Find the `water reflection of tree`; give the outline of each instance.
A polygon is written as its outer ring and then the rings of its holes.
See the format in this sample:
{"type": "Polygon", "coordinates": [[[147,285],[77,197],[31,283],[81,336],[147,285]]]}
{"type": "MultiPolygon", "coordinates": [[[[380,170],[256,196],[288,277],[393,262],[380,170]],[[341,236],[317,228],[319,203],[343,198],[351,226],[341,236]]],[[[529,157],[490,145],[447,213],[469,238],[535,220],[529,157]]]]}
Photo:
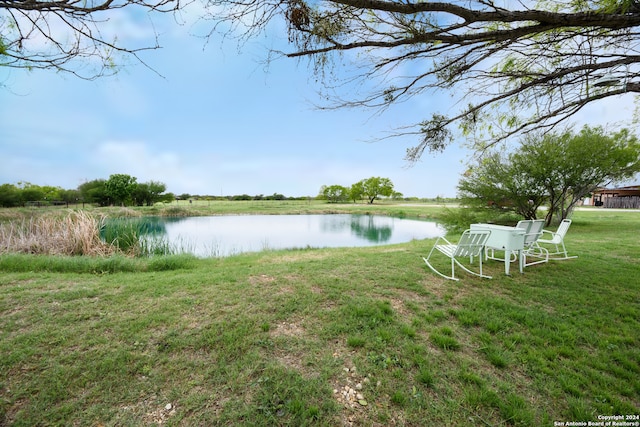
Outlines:
{"type": "Polygon", "coordinates": [[[320,227],[321,231],[325,232],[329,232],[338,233],[348,228],[353,220],[353,215],[336,214],[338,215],[321,215],[320,227]]]}
{"type": "Polygon", "coordinates": [[[371,242],[376,243],[386,242],[386,241],[390,240],[392,233],[392,227],[387,225],[376,225],[375,221],[373,216],[361,216],[359,217],[353,217],[350,224],[352,233],[357,236],[365,239],[371,242]]]}

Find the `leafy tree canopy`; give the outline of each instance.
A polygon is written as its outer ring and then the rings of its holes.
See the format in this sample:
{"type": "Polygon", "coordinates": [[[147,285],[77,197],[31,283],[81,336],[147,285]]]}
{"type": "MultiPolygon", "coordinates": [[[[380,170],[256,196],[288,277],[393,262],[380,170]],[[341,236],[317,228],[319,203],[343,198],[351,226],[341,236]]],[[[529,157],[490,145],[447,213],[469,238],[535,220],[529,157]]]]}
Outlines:
{"type": "Polygon", "coordinates": [[[174,200],[174,195],[170,193],[165,193],[166,187],[164,183],[153,181],[142,183],[137,183],[137,178],[122,174],[110,175],[109,180],[99,179],[85,182],[73,190],[66,190],[60,187],[34,185],[28,182],[20,182],[16,184],[0,184],[0,207],[13,207],[23,205],[28,202],[34,202],[40,204],[63,203],[94,203],[104,207],[113,204],[123,204],[131,202],[141,206],[145,204],[150,206],[157,202],[174,200]]]}
{"type": "Polygon", "coordinates": [[[577,204],[598,187],[605,186],[631,178],[640,171],[640,143],[637,137],[625,129],[609,135],[601,128],[584,127],[578,134],[567,131],[561,134],[547,134],[540,138],[528,136],[520,151],[515,154],[513,160],[524,174],[538,180],[546,188],[549,201],[549,209],[547,215],[547,224],[550,224],[554,215],[558,215],[560,220],[566,218],[577,204]]]}
{"type": "Polygon", "coordinates": [[[393,184],[389,178],[373,177],[360,181],[362,188],[363,194],[367,199],[369,204],[373,204],[373,203],[378,196],[383,196],[390,197],[393,193],[393,184]]]}
{"type": "Polygon", "coordinates": [[[364,180],[362,180],[352,185],[349,189],[349,197],[354,203],[360,200],[364,197],[364,180]]]}
{"type": "Polygon", "coordinates": [[[153,181],[146,183],[140,183],[135,186],[132,191],[131,196],[136,205],[140,206],[144,205],[151,206],[156,202],[163,199],[163,194],[166,190],[166,186],[164,183],[153,181]]]}
{"type": "Polygon", "coordinates": [[[88,181],[82,184],[78,188],[83,202],[92,203],[96,203],[102,206],[106,206],[111,204],[111,200],[106,193],[105,186],[106,180],[102,179],[95,179],[97,180],[88,181]]]}
{"type": "Polygon", "coordinates": [[[320,195],[331,202],[336,203],[349,199],[355,202],[365,197],[370,205],[380,196],[390,197],[392,196],[401,198],[402,194],[394,191],[394,186],[389,178],[372,177],[370,178],[361,180],[349,187],[338,185],[322,186],[320,190],[320,195]]]}
{"type": "Polygon", "coordinates": [[[284,20],[291,49],[281,54],[294,58],[308,58],[317,77],[325,80],[326,94],[336,101],[328,107],[358,106],[385,109],[415,96],[428,96],[435,91],[450,92],[456,102],[451,110],[430,113],[420,121],[396,129],[395,135],[411,134],[417,136],[417,145],[407,150],[407,160],[417,161],[425,151],[442,151],[456,136],[463,135],[479,149],[536,130],[548,130],[567,120],[589,103],[628,92],[640,92],[638,28],[640,24],[640,0],[572,0],[540,1],[454,0],[446,1],[388,0],[207,0],[215,30],[238,32],[246,39],[265,31],[280,31],[284,20]],[[347,85],[341,91],[339,75],[347,85]],[[335,74],[331,67],[345,67],[335,74]],[[616,79],[625,84],[611,86],[616,79]],[[353,90],[354,81],[360,84],[357,91],[353,90]]]}
{"type": "Polygon", "coordinates": [[[513,210],[528,219],[535,218],[537,208],[545,201],[549,206],[546,217],[547,225],[551,224],[554,215],[561,219],[566,218],[577,204],[598,187],[631,178],[640,171],[640,141],[626,129],[608,136],[603,129],[585,127],[577,133],[569,131],[557,134],[528,135],[517,150],[507,154],[492,153],[482,160],[462,178],[458,187],[463,200],[483,207],[513,210]]]}
{"type": "Polygon", "coordinates": [[[478,164],[467,171],[460,181],[458,187],[461,204],[478,209],[505,211],[512,211],[522,216],[526,219],[536,219],[537,210],[546,200],[546,190],[542,183],[518,169],[519,165],[512,161],[513,154],[509,155],[505,154],[501,151],[495,151],[489,153],[478,161],[478,164]]]}
{"type": "Polygon", "coordinates": [[[9,184],[2,184],[0,187],[0,207],[10,207],[19,206],[21,200],[21,196],[20,191],[15,185],[9,184]]]}
{"type": "Polygon", "coordinates": [[[346,201],[349,197],[350,188],[339,185],[331,185],[329,186],[323,186],[320,191],[320,195],[331,203],[337,203],[346,201]]]}
{"type": "Polygon", "coordinates": [[[126,174],[112,174],[105,183],[105,192],[108,197],[110,197],[114,204],[118,204],[123,205],[131,200],[133,193],[137,186],[136,178],[126,174]]]}

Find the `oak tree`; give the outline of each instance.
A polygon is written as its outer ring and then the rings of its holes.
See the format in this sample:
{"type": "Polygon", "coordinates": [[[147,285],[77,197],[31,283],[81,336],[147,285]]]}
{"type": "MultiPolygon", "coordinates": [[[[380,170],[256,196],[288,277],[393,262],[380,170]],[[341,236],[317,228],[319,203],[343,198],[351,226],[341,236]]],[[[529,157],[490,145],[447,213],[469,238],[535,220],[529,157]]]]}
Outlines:
{"type": "Polygon", "coordinates": [[[538,208],[547,200],[546,189],[536,176],[530,176],[519,169],[519,164],[511,161],[513,154],[509,155],[497,150],[486,154],[474,165],[467,170],[458,185],[458,194],[462,205],[471,207],[475,210],[503,211],[511,211],[527,219],[537,219],[538,208]]]}
{"type": "Polygon", "coordinates": [[[328,186],[322,186],[320,193],[325,199],[331,203],[338,203],[346,201],[349,197],[349,193],[350,189],[346,187],[339,185],[332,185],[328,186]]]}
{"type": "Polygon", "coordinates": [[[104,185],[105,193],[111,200],[114,205],[119,205],[123,206],[130,201],[134,190],[137,186],[137,178],[131,176],[126,174],[112,174],[104,185]]]}
{"type": "Polygon", "coordinates": [[[96,180],[86,181],[78,186],[78,190],[83,203],[95,203],[101,206],[107,206],[113,202],[108,195],[106,189],[106,179],[94,179],[96,180]]]}
{"type": "Polygon", "coordinates": [[[353,185],[362,189],[362,194],[367,200],[370,205],[380,196],[390,197],[393,193],[394,186],[389,178],[371,177],[372,178],[364,179],[353,185]]]}

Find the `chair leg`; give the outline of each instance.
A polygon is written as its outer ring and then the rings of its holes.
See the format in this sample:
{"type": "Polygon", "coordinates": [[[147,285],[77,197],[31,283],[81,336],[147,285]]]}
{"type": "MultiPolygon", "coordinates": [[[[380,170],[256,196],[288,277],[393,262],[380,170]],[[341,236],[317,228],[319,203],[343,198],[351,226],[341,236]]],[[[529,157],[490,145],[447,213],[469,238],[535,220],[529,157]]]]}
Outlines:
{"type": "Polygon", "coordinates": [[[549,258],[549,254],[548,250],[537,245],[527,250],[529,251],[524,251],[522,255],[523,259],[523,266],[526,267],[532,265],[548,262],[549,258]],[[539,258],[541,260],[527,263],[527,255],[535,258],[539,258]]]}
{"type": "Polygon", "coordinates": [[[452,276],[448,276],[440,272],[431,265],[428,259],[428,258],[423,257],[423,259],[429,268],[434,272],[442,277],[446,279],[457,281],[459,281],[459,279],[454,277],[452,271],[452,276]]]}
{"type": "Polygon", "coordinates": [[[556,249],[557,250],[553,253],[549,253],[550,256],[549,259],[554,260],[560,260],[573,259],[578,257],[576,256],[569,256],[563,241],[559,242],[561,243],[555,245],[556,249]],[[560,250],[560,245],[562,248],[562,250],[560,250]]]}
{"type": "MultiPolygon", "coordinates": [[[[483,258],[485,255],[484,249],[480,251],[479,258],[479,273],[471,270],[462,264],[453,256],[453,251],[451,254],[447,253],[448,251],[443,250],[434,245],[427,257],[423,257],[423,259],[429,268],[434,272],[444,278],[451,280],[458,281],[459,279],[455,277],[455,268],[456,264],[461,268],[469,273],[480,277],[487,278],[493,278],[490,276],[483,274],[482,267],[483,258]],[[437,249],[451,259],[451,276],[447,276],[439,271],[430,263],[430,259],[434,252],[434,249],[437,249]]],[[[471,263],[474,257],[470,257],[470,261],[471,263]]]]}
{"type": "Polygon", "coordinates": [[[482,274],[482,268],[480,265],[480,272],[475,272],[467,268],[458,261],[456,259],[452,258],[452,262],[454,262],[461,268],[467,272],[476,276],[482,277],[485,278],[492,278],[492,276],[490,276],[482,274]]]}

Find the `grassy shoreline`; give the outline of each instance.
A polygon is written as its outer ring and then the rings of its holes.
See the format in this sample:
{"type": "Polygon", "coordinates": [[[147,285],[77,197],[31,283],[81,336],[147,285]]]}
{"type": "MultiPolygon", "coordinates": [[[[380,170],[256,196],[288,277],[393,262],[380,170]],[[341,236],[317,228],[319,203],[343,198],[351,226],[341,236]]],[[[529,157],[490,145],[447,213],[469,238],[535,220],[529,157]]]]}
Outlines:
{"type": "MultiPolygon", "coordinates": [[[[597,421],[597,416],[638,414],[640,406],[640,249],[640,216],[639,212],[576,211],[566,245],[578,259],[529,267],[524,274],[505,277],[500,263],[487,264],[492,281],[465,276],[460,283],[447,282],[430,273],[420,258],[429,250],[434,240],[367,248],[272,251],[215,259],[172,258],[159,266],[163,257],[146,260],[117,258],[111,269],[82,268],[84,257],[56,257],[0,256],[0,425],[484,425],[552,425],[556,422],[597,421]],[[23,260],[23,268],[12,268],[23,260]]],[[[440,207],[373,206],[381,211],[436,215],[440,207]]]]}
{"type": "Polygon", "coordinates": [[[149,207],[97,207],[77,205],[69,209],[58,207],[0,209],[0,222],[27,217],[49,215],[60,215],[66,212],[79,210],[111,217],[152,216],[185,216],[271,214],[330,214],[339,213],[372,214],[403,216],[409,216],[419,218],[432,218],[437,215],[447,206],[456,206],[431,203],[408,203],[385,201],[378,201],[373,204],[357,203],[332,204],[324,201],[312,200],[305,201],[295,200],[283,201],[194,201],[190,203],[186,201],[175,202],[170,204],[159,204],[149,207]]]}

